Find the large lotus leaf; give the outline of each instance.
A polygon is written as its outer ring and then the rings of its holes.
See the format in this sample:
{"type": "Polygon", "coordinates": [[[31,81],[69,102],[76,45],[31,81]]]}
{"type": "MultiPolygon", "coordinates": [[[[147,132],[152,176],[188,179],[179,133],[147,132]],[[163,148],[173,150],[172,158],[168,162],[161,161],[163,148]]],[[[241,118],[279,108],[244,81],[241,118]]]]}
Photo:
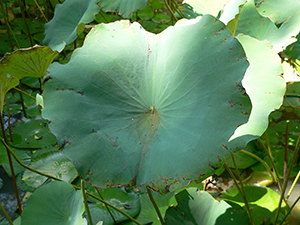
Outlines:
{"type": "Polygon", "coordinates": [[[174,26],[157,35],[146,32],[139,24],[126,21],[97,25],[88,35],[82,48],[75,50],[69,63],[64,65],[53,63],[49,69],[49,80],[46,84],[44,93],[45,105],[43,116],[51,121],[50,130],[57,136],[60,143],[65,144],[63,153],[73,161],[81,176],[89,178],[92,183],[103,187],[108,184],[126,184],[131,181],[138,185],[152,183],[153,186],[167,185],[169,179],[180,181],[184,178],[196,178],[200,176],[206,176],[214,171],[228,152],[242,147],[246,143],[227,143],[230,137],[238,125],[246,122],[251,108],[249,100],[241,86],[241,81],[248,65],[242,48],[238,41],[231,36],[225,25],[209,14],[203,17],[191,20],[182,20],[174,26]]]}
{"type": "Polygon", "coordinates": [[[290,37],[297,35],[300,29],[300,12],[290,17],[278,28],[268,17],[264,17],[258,13],[253,0],[251,0],[243,6],[238,22],[236,30],[236,34],[243,33],[255,38],[259,40],[267,40],[273,45],[274,49],[278,52],[282,50],[282,47],[286,47],[287,45],[291,43],[290,37]]]}
{"type": "Polygon", "coordinates": [[[281,65],[281,60],[280,58],[273,49],[271,45],[268,41],[261,41],[246,35],[238,35],[237,37],[245,51],[250,64],[250,65],[246,72],[245,76],[242,82],[245,89],[251,100],[253,106],[248,123],[238,127],[233,138],[245,135],[246,134],[251,134],[258,137],[262,135],[267,128],[268,124],[268,117],[270,113],[281,106],[285,90],[285,80],[281,77],[283,72],[281,65]],[[258,85],[258,82],[262,84],[264,85],[258,85]]]}
{"type": "Polygon", "coordinates": [[[185,225],[198,225],[202,224],[209,225],[213,225],[250,224],[247,214],[242,208],[235,205],[234,207],[224,201],[219,202],[214,199],[208,192],[200,191],[196,188],[190,188],[183,191],[176,195],[176,198],[178,202],[178,206],[174,207],[170,207],[167,211],[165,219],[167,225],[173,224],[178,225],[178,224],[185,225]]]}
{"type": "Polygon", "coordinates": [[[115,1],[107,0],[96,0],[97,4],[105,11],[109,11],[113,12],[117,10],[118,10],[118,14],[119,14],[126,18],[127,17],[133,12],[139,10],[143,9],[146,7],[147,3],[148,0],[113,0],[115,1]]]}
{"type": "MultiPolygon", "coordinates": [[[[113,205],[124,212],[132,217],[136,217],[139,213],[141,208],[141,204],[140,199],[137,193],[133,191],[126,191],[124,187],[120,188],[107,188],[100,192],[102,196],[105,201],[113,205]]],[[[116,220],[119,223],[128,220],[128,217],[111,208],[110,209],[111,214],[112,212],[113,218],[103,203],[98,201],[96,204],[92,203],[89,204],[89,208],[91,213],[92,219],[94,222],[99,221],[103,221],[103,224],[108,225],[114,225],[116,220]],[[115,220],[114,222],[113,217],[115,220]]],[[[142,221],[137,220],[140,222],[142,221]]]]}
{"type": "Polygon", "coordinates": [[[216,16],[218,15],[220,10],[222,10],[225,4],[231,0],[228,0],[190,0],[184,0],[183,3],[186,3],[193,7],[194,10],[198,13],[202,14],[202,15],[206,14],[210,14],[214,16],[216,16]]]}
{"type": "Polygon", "coordinates": [[[283,0],[285,1],[279,0],[255,0],[255,4],[257,9],[260,14],[266,17],[268,17],[276,24],[280,24],[286,21],[292,15],[297,13],[300,12],[300,1],[298,0],[283,0]]]}
{"type": "Polygon", "coordinates": [[[2,118],[2,115],[4,107],[4,101],[6,93],[12,88],[18,85],[19,83],[19,79],[16,78],[11,76],[8,74],[5,76],[1,76],[3,75],[0,71],[0,115],[2,118]]]}
{"type": "Polygon", "coordinates": [[[60,51],[64,48],[65,44],[69,44],[73,42],[77,37],[77,29],[78,25],[82,24],[86,24],[94,20],[95,14],[97,14],[100,9],[95,2],[95,0],[67,0],[62,4],[57,4],[55,8],[54,16],[50,22],[45,25],[45,38],[43,41],[44,44],[50,47],[54,50],[60,51]]]}
{"type": "Polygon", "coordinates": [[[43,77],[46,73],[47,69],[57,55],[59,53],[51,50],[49,47],[35,45],[34,47],[26,48],[17,50],[12,53],[6,53],[4,57],[0,60],[0,77],[4,77],[8,74],[16,78],[20,79],[26,77],[34,77],[38,78],[43,77]]]}
{"type": "Polygon", "coordinates": [[[65,182],[56,181],[52,181],[52,182],[38,189],[32,194],[28,200],[25,208],[21,216],[21,224],[24,225],[42,224],[45,225],[82,225],[83,223],[82,215],[84,211],[83,197],[81,190],[77,191],[69,184],[65,182]]]}
{"type": "MultiPolygon", "coordinates": [[[[53,153],[43,155],[34,161],[30,164],[30,167],[35,169],[46,174],[48,174],[58,178],[67,182],[72,182],[78,175],[76,170],[74,166],[70,160],[60,152],[51,152],[53,153]]],[[[27,170],[26,170],[23,175],[23,179],[25,183],[29,186],[37,188],[38,187],[42,185],[47,179],[47,177],[43,176],[31,171],[27,170]]]]}

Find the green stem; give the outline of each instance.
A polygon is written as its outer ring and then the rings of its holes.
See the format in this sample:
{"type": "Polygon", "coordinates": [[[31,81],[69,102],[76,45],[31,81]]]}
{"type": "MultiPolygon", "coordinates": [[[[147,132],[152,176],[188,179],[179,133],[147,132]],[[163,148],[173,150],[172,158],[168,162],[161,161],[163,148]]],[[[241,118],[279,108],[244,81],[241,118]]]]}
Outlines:
{"type": "Polygon", "coordinates": [[[177,3],[175,0],[172,0],[172,2],[174,6],[174,7],[177,12],[182,18],[186,18],[181,12],[177,3]]]}
{"type": "Polygon", "coordinates": [[[7,95],[5,95],[6,106],[8,114],[8,125],[10,138],[11,142],[13,142],[12,133],[10,119],[11,114],[10,113],[9,103],[8,100],[7,95]]]}
{"type": "Polygon", "coordinates": [[[8,221],[10,225],[14,225],[11,219],[7,213],[5,209],[0,202],[0,208],[1,210],[4,214],[8,221]]]}
{"type": "Polygon", "coordinates": [[[28,118],[27,117],[26,109],[24,103],[23,92],[19,92],[20,96],[21,104],[24,116],[24,117],[28,118]]]}
{"type": "Polygon", "coordinates": [[[292,185],[286,197],[286,199],[287,201],[292,192],[300,177],[300,170],[299,170],[295,179],[294,180],[292,185]]]}
{"type": "Polygon", "coordinates": [[[83,178],[82,180],[81,178],[81,188],[83,197],[86,210],[86,212],[88,217],[89,223],[91,225],[93,225],[92,219],[89,208],[87,200],[85,187],[84,182],[83,178]]]}
{"type": "Polygon", "coordinates": [[[13,45],[10,34],[9,29],[8,18],[6,17],[8,17],[6,13],[5,12],[2,0],[0,0],[1,10],[2,8],[3,13],[4,17],[3,15],[5,23],[8,35],[9,43],[10,41],[11,51],[13,51],[13,45]]]}
{"type": "Polygon", "coordinates": [[[238,190],[242,197],[245,204],[248,215],[252,225],[255,225],[252,215],[250,211],[250,206],[249,208],[248,202],[245,195],[244,194],[244,190],[243,192],[241,188],[238,184],[238,182],[236,178],[231,170],[226,163],[226,161],[224,164],[225,168],[228,172],[234,181],[235,184],[238,189],[238,190]]]}
{"type": "Polygon", "coordinates": [[[300,196],[298,196],[298,197],[288,211],[284,217],[281,223],[279,224],[281,225],[285,222],[287,221],[285,221],[287,217],[291,212],[294,207],[300,199],[300,196]]]}
{"type": "MultiPolygon", "coordinates": [[[[16,155],[4,141],[5,140],[0,139],[2,143],[3,143],[13,156],[18,163],[23,167],[31,171],[46,177],[59,181],[65,182],[65,181],[47,174],[45,174],[30,167],[24,164],[16,155]]],[[[125,216],[130,220],[139,225],[143,225],[137,221],[133,218],[118,208],[103,200],[97,196],[94,195],[88,192],[85,193],[88,195],[94,198],[108,206],[119,212],[125,216]]],[[[80,190],[81,190],[81,188],[75,185],[71,184],[75,189],[80,190]]]]}
{"type": "Polygon", "coordinates": [[[248,215],[252,224],[256,224],[254,222],[254,220],[252,216],[251,211],[246,195],[244,187],[241,176],[240,176],[236,162],[233,153],[231,153],[232,160],[234,164],[237,176],[240,183],[241,189],[243,193],[245,205],[247,209],[248,213],[248,215]]]}
{"type": "MultiPolygon", "coordinates": [[[[114,217],[111,211],[107,205],[105,203],[105,206],[108,211],[114,222],[114,224],[117,224],[117,222],[114,217]]],[[[104,199],[101,193],[98,189],[98,188],[94,186],[94,187],[102,200],[104,200],[104,199]]]]}
{"type": "Polygon", "coordinates": [[[31,46],[33,46],[33,42],[30,30],[26,19],[24,7],[25,7],[21,1],[19,0],[19,3],[21,11],[22,16],[25,23],[26,27],[29,37],[31,46]]]}
{"type": "Polygon", "coordinates": [[[48,20],[44,14],[37,1],[35,0],[34,1],[35,3],[42,15],[47,23],[48,23],[48,20]]]}
{"type": "MultiPolygon", "coordinates": [[[[21,201],[19,196],[19,192],[17,187],[15,174],[14,171],[12,160],[10,152],[8,148],[6,148],[11,172],[11,175],[13,183],[16,196],[19,209],[20,215],[22,214],[22,206],[21,201]]],[[[2,116],[2,113],[0,113],[1,119],[0,117],[0,122],[3,135],[4,139],[5,146],[9,146],[6,144],[8,143],[4,128],[2,116]]]]}
{"type": "MultiPolygon", "coordinates": [[[[291,172],[295,161],[299,153],[300,149],[300,134],[299,134],[295,148],[290,164],[290,166],[287,173],[287,177],[288,178],[290,177],[291,172]]],[[[276,224],[278,219],[279,213],[281,208],[282,200],[285,200],[284,196],[285,192],[288,183],[288,179],[284,180],[284,182],[280,197],[279,204],[276,213],[274,221],[274,224],[276,224]]]]}
{"type": "Polygon", "coordinates": [[[16,89],[17,91],[22,93],[35,100],[36,102],[36,98],[32,96],[26,92],[18,88],[14,87],[15,91],[16,89]]]}
{"type": "Polygon", "coordinates": [[[257,156],[249,152],[244,150],[240,150],[240,152],[244,153],[256,159],[267,169],[270,174],[272,178],[272,180],[275,184],[276,180],[274,176],[273,173],[270,168],[267,163],[257,156]]]}
{"type": "Polygon", "coordinates": [[[288,179],[287,175],[288,167],[288,139],[289,133],[288,135],[289,129],[289,123],[290,125],[289,120],[287,123],[285,135],[285,149],[284,162],[284,166],[283,164],[284,168],[283,167],[284,171],[284,183],[286,179],[288,179]]]}
{"type": "Polygon", "coordinates": [[[284,98],[287,104],[291,107],[296,109],[300,109],[300,107],[294,106],[287,100],[287,95],[285,95],[284,98]]]}
{"type": "Polygon", "coordinates": [[[167,0],[163,0],[168,10],[171,14],[171,16],[176,20],[174,21],[178,21],[178,20],[172,10],[167,2],[167,0]]]}
{"type": "Polygon", "coordinates": [[[164,218],[163,218],[159,209],[152,194],[152,192],[149,186],[147,186],[147,189],[146,187],[148,195],[152,203],[159,218],[161,224],[164,225],[165,223],[164,218]]]}
{"type": "Polygon", "coordinates": [[[267,133],[265,131],[266,141],[267,139],[268,148],[266,147],[260,138],[257,139],[258,143],[262,146],[269,158],[271,162],[273,170],[274,170],[276,178],[277,184],[279,188],[280,192],[282,192],[282,183],[281,185],[279,174],[274,162],[271,150],[269,146],[269,141],[267,133]]]}
{"type": "Polygon", "coordinates": [[[110,23],[109,22],[106,18],[102,12],[102,10],[99,11],[99,12],[102,17],[103,17],[106,22],[106,23],[110,23]]]}

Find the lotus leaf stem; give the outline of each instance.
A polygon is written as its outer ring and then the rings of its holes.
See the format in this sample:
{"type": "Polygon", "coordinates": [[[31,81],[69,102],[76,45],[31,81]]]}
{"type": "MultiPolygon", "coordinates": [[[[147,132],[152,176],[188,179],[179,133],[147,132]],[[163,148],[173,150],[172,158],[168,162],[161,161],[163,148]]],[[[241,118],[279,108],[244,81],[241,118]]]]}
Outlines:
{"type": "Polygon", "coordinates": [[[24,6],[20,0],[19,1],[19,3],[21,11],[22,16],[25,23],[26,28],[29,36],[31,46],[35,45],[33,43],[33,41],[32,36],[25,16],[25,4],[24,6]]]}
{"type": "Polygon", "coordinates": [[[36,0],[34,0],[35,3],[42,15],[47,23],[48,23],[48,20],[44,14],[41,8],[36,0]]]}
{"type": "Polygon", "coordinates": [[[272,167],[275,173],[277,184],[279,188],[280,192],[282,192],[282,183],[281,185],[279,174],[274,162],[270,147],[268,136],[266,132],[265,131],[265,135],[268,147],[266,147],[260,138],[257,139],[258,143],[262,146],[270,160],[272,165],[272,167]]]}
{"type": "Polygon", "coordinates": [[[167,0],[163,0],[168,10],[171,14],[171,16],[176,20],[174,21],[178,21],[178,20],[172,10],[167,2],[167,0]]]}
{"type": "Polygon", "coordinates": [[[294,207],[300,199],[300,196],[298,196],[298,197],[288,211],[284,217],[281,223],[279,224],[282,225],[287,221],[285,221],[287,217],[291,212],[294,207]]]}
{"type": "Polygon", "coordinates": [[[84,182],[84,181],[85,180],[81,179],[81,188],[84,201],[85,207],[89,222],[90,225],[93,225],[92,219],[89,208],[87,200],[85,187],[84,182]]]}
{"type": "Polygon", "coordinates": [[[179,15],[183,18],[186,18],[182,13],[179,8],[177,2],[174,0],[172,0],[173,6],[174,4],[175,9],[179,15]]]}
{"type": "Polygon", "coordinates": [[[8,125],[10,138],[11,142],[13,142],[12,133],[10,119],[11,117],[9,104],[8,99],[6,94],[5,97],[6,105],[8,116],[8,125]]]}
{"type": "MultiPolygon", "coordinates": [[[[9,149],[6,147],[8,159],[9,160],[9,164],[11,172],[11,175],[14,187],[15,192],[18,205],[19,209],[20,215],[22,214],[22,206],[20,198],[19,193],[17,186],[15,174],[12,161],[11,155],[9,149]]],[[[5,146],[9,146],[6,144],[8,143],[7,140],[4,128],[2,116],[2,113],[0,113],[1,119],[0,117],[0,122],[2,131],[4,138],[4,140],[1,139],[5,146]]]]}
{"type": "Polygon", "coordinates": [[[234,164],[237,176],[239,180],[241,191],[242,189],[242,193],[241,193],[244,200],[245,205],[248,213],[249,219],[250,217],[251,224],[255,225],[254,220],[252,216],[251,211],[247,198],[244,187],[241,176],[240,175],[236,162],[235,158],[232,152],[231,154],[232,160],[234,164]]]}
{"type": "MultiPolygon", "coordinates": [[[[105,204],[105,206],[107,210],[112,218],[115,224],[117,224],[117,222],[112,213],[108,206],[105,204]]],[[[104,200],[104,199],[101,193],[98,189],[98,188],[94,186],[94,187],[102,200],[104,200]]]]}
{"type": "Polygon", "coordinates": [[[152,192],[149,186],[147,186],[147,189],[146,187],[148,195],[154,207],[157,214],[162,225],[166,224],[165,223],[164,218],[162,216],[158,206],[157,205],[154,198],[152,194],[152,192]]]}
{"type": "Polygon", "coordinates": [[[284,162],[284,181],[288,179],[287,175],[288,169],[288,141],[289,133],[288,135],[289,130],[289,126],[290,122],[288,120],[287,123],[285,135],[285,147],[284,162]]]}
{"type": "Polygon", "coordinates": [[[286,201],[287,201],[292,192],[300,177],[300,170],[299,170],[295,179],[294,180],[292,185],[286,197],[286,201]]]}
{"type": "MultiPolygon", "coordinates": [[[[300,134],[299,134],[295,147],[295,149],[293,153],[292,160],[291,158],[290,166],[287,173],[287,177],[290,177],[291,172],[293,168],[294,163],[299,153],[300,149],[300,134]]],[[[284,182],[283,187],[281,193],[279,202],[275,217],[274,222],[274,224],[276,224],[278,219],[279,214],[281,207],[282,201],[285,200],[284,196],[286,188],[288,183],[288,179],[287,178],[284,182]]]]}
{"type": "Polygon", "coordinates": [[[292,108],[299,109],[300,109],[300,107],[294,106],[287,100],[287,95],[285,95],[284,98],[288,105],[292,107],[292,108]]]}
{"type": "Polygon", "coordinates": [[[13,49],[13,44],[11,39],[10,32],[11,29],[8,22],[8,13],[5,13],[5,12],[2,0],[0,0],[1,10],[2,8],[3,14],[3,15],[7,31],[8,37],[10,43],[11,51],[13,51],[14,47],[13,49]]]}
{"type": "Polygon", "coordinates": [[[102,12],[100,8],[99,12],[102,17],[103,17],[107,24],[108,23],[110,22],[106,19],[106,18],[104,14],[102,12]]]}
{"type": "Polygon", "coordinates": [[[254,158],[260,162],[268,171],[272,178],[272,180],[274,183],[277,182],[275,177],[274,177],[273,173],[267,163],[260,158],[254,154],[253,154],[250,152],[244,150],[240,150],[241,152],[246,154],[254,158]]]}
{"type": "Polygon", "coordinates": [[[10,225],[14,225],[11,219],[5,209],[0,202],[0,208],[1,210],[4,214],[8,221],[10,225]]]}
{"type": "Polygon", "coordinates": [[[15,87],[13,88],[19,92],[24,93],[22,94],[26,95],[31,98],[35,100],[36,102],[36,98],[32,96],[26,92],[19,88],[15,87]]]}
{"type": "MultiPolygon", "coordinates": [[[[240,187],[236,178],[233,173],[225,161],[224,165],[226,169],[234,181],[235,184],[238,189],[238,190],[242,197],[246,207],[246,210],[248,214],[248,216],[252,225],[255,225],[250,209],[247,198],[246,197],[242,182],[240,178],[239,173],[237,173],[241,184],[241,187],[240,187]]],[[[233,154],[231,154],[233,159],[233,162],[235,166],[235,167],[237,171],[237,168],[233,154]]]]}

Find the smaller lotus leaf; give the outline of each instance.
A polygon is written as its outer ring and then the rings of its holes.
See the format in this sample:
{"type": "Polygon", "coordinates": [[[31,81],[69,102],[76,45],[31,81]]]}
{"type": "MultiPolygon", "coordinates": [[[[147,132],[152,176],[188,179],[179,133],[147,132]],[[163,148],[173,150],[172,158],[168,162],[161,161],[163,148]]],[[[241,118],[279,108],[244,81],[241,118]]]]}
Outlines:
{"type": "Polygon", "coordinates": [[[15,138],[13,143],[14,147],[18,148],[37,149],[49,147],[55,145],[57,142],[56,138],[53,134],[49,132],[49,129],[47,125],[48,123],[46,120],[42,119],[38,119],[34,120],[27,120],[26,122],[17,124],[12,128],[13,134],[15,138]]]}
{"type": "Polygon", "coordinates": [[[61,51],[65,45],[73,42],[77,37],[77,29],[78,25],[82,24],[86,24],[94,20],[95,14],[99,13],[99,7],[96,5],[95,0],[67,0],[62,4],[57,4],[55,9],[54,16],[50,22],[45,25],[45,38],[43,43],[50,47],[54,50],[61,51]]]}
{"type": "Polygon", "coordinates": [[[224,24],[228,24],[228,22],[235,18],[236,15],[240,13],[240,6],[244,4],[246,0],[232,0],[225,4],[225,5],[222,13],[220,19],[224,24]]]}
{"type": "MultiPolygon", "coordinates": [[[[72,182],[77,176],[78,175],[76,170],[74,166],[70,160],[65,156],[59,152],[53,152],[49,154],[45,154],[39,157],[35,161],[30,164],[30,167],[35,169],[46,174],[48,174],[58,178],[67,182],[72,182]]],[[[24,182],[28,185],[36,188],[42,185],[47,179],[47,177],[43,176],[31,171],[27,170],[26,170],[23,175],[24,182]]]]}
{"type": "Polygon", "coordinates": [[[174,207],[171,207],[167,210],[165,220],[167,225],[179,225],[177,224],[186,225],[194,224],[201,225],[199,224],[212,225],[221,225],[244,224],[249,224],[249,220],[246,212],[240,207],[236,205],[232,204],[231,205],[224,201],[219,202],[214,199],[208,192],[200,191],[196,188],[190,188],[183,191],[176,195],[176,199],[178,202],[178,206],[174,207]]]}
{"type": "MultiPolygon", "coordinates": [[[[140,190],[139,198],[141,202],[141,210],[137,217],[136,216],[136,220],[143,224],[160,225],[161,225],[161,223],[159,219],[151,201],[145,187],[142,187],[138,189],[140,190]]],[[[177,205],[177,203],[175,199],[175,192],[164,194],[163,195],[157,192],[152,192],[153,197],[159,209],[162,216],[164,216],[168,207],[172,205],[172,206],[177,205]]],[[[126,221],[128,222],[123,223],[123,225],[135,225],[135,223],[131,221],[126,221]]]]}
{"type": "Polygon", "coordinates": [[[65,182],[56,181],[52,181],[52,182],[38,189],[32,194],[28,200],[25,208],[23,212],[21,217],[22,225],[32,225],[36,224],[51,225],[83,225],[83,220],[82,215],[84,211],[83,197],[81,191],[77,191],[69,184],[65,182]]]}
{"type": "MultiPolygon", "coordinates": [[[[113,205],[124,212],[132,217],[134,217],[138,215],[140,211],[141,207],[140,199],[137,193],[133,191],[128,191],[123,187],[119,188],[107,188],[100,192],[102,196],[105,201],[113,205]]],[[[113,218],[112,217],[103,203],[97,202],[96,204],[90,203],[89,206],[93,222],[94,221],[98,221],[102,220],[103,224],[110,225],[114,225],[115,223],[113,219],[119,223],[128,220],[128,218],[119,212],[111,208],[110,208],[113,218]]]]}
{"type": "Polygon", "coordinates": [[[118,10],[118,14],[123,16],[124,18],[128,17],[131,13],[135,11],[144,9],[146,7],[147,3],[148,0],[113,0],[115,1],[107,0],[96,0],[97,4],[105,11],[108,11],[113,12],[117,10],[118,10]]]}
{"type": "Polygon", "coordinates": [[[0,77],[6,76],[8,74],[16,78],[20,79],[24,77],[34,77],[38,78],[43,77],[46,73],[47,69],[57,55],[59,53],[51,50],[49,47],[36,45],[33,47],[20,49],[15,51],[12,53],[6,53],[4,57],[0,60],[0,77]]]}
{"type": "MultiPolygon", "coordinates": [[[[273,190],[269,188],[257,185],[248,185],[244,186],[245,194],[251,209],[251,213],[253,217],[255,224],[261,224],[265,219],[270,220],[274,219],[278,206],[280,195],[273,190]]],[[[231,202],[235,203],[243,207],[245,207],[244,201],[236,186],[234,186],[223,193],[222,199],[226,200],[228,203],[231,202]]],[[[284,214],[284,211],[288,208],[284,202],[281,210],[284,214]]]]}
{"type": "Polygon", "coordinates": [[[210,14],[216,17],[223,8],[226,3],[230,1],[231,0],[208,0],[210,1],[204,0],[184,0],[183,3],[186,3],[193,7],[193,8],[196,12],[201,14],[204,15],[206,14],[210,14]]]}
{"type": "MultiPolygon", "coordinates": [[[[6,147],[0,142],[0,163],[7,173],[7,174],[11,175],[11,171],[10,164],[8,159],[6,147]]],[[[9,146],[16,155],[25,165],[29,165],[31,161],[30,152],[30,150],[28,149],[22,149],[22,150],[9,146]]],[[[12,160],[15,174],[21,173],[21,172],[25,170],[24,166],[23,168],[12,156],[12,160]]]]}
{"type": "Polygon", "coordinates": [[[300,10],[300,1],[298,0],[283,0],[285,1],[279,0],[255,0],[255,5],[257,9],[260,14],[266,17],[269,17],[272,21],[274,23],[279,25],[284,22],[294,14],[299,12],[300,10]]]}
{"type": "Polygon", "coordinates": [[[254,1],[255,0],[251,0],[245,4],[242,9],[238,22],[236,29],[236,34],[243,33],[241,34],[246,34],[250,36],[259,40],[268,40],[273,46],[276,52],[282,51],[282,47],[286,48],[285,47],[291,43],[290,36],[296,36],[300,29],[300,12],[291,16],[278,28],[268,17],[264,17],[260,15],[255,6],[254,1]]]}

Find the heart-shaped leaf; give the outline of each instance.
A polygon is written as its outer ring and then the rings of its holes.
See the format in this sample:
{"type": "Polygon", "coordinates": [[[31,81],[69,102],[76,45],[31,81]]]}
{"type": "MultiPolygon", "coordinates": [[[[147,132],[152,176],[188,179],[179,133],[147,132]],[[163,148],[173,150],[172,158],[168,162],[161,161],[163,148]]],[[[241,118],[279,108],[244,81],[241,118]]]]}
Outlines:
{"type": "Polygon", "coordinates": [[[206,176],[214,171],[228,152],[243,147],[245,143],[228,143],[229,139],[238,125],[247,121],[251,105],[241,85],[241,80],[248,66],[242,47],[236,39],[232,37],[226,26],[211,15],[191,20],[182,20],[174,26],[157,35],[146,32],[138,23],[131,24],[127,21],[116,22],[108,25],[102,24],[95,27],[88,35],[82,48],[76,50],[68,64],[62,65],[55,63],[50,66],[49,71],[50,81],[46,83],[44,93],[45,105],[43,116],[51,121],[50,129],[58,138],[61,144],[65,144],[63,153],[72,160],[81,176],[89,178],[92,183],[100,186],[120,184],[126,184],[132,180],[135,185],[148,184],[157,187],[164,187],[173,183],[167,180],[172,179],[174,183],[185,178],[196,179],[201,176],[206,176]]]}

